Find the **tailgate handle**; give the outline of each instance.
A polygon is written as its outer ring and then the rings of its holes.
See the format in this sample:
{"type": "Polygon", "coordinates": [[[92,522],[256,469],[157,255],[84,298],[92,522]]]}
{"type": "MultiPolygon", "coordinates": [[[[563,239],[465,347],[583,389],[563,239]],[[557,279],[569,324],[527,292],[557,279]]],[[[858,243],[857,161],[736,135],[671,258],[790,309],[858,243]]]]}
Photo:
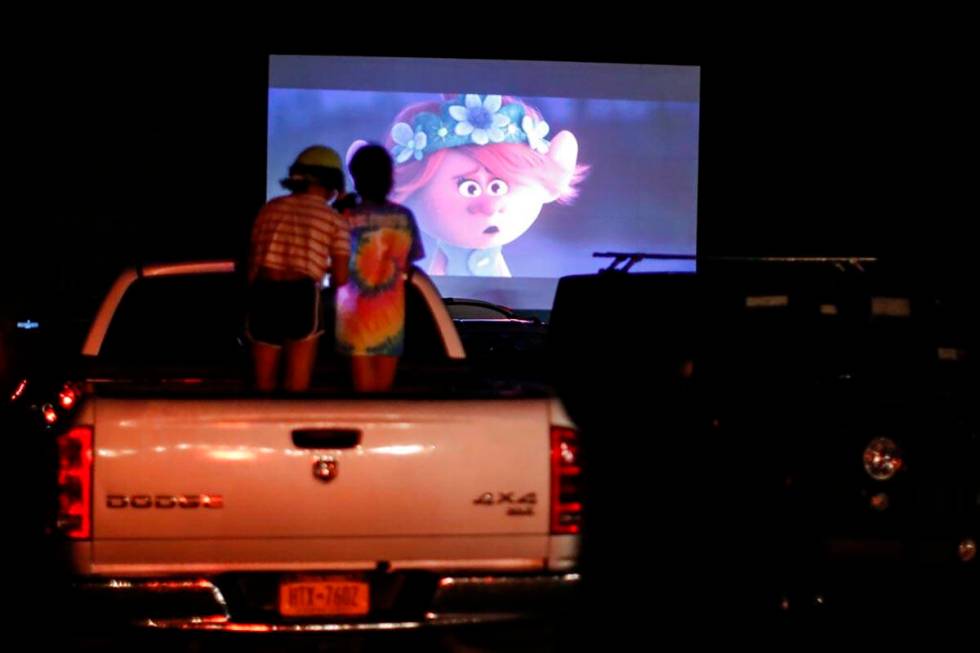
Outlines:
{"type": "Polygon", "coordinates": [[[352,429],[301,429],[292,431],[292,440],[294,445],[299,448],[312,449],[346,449],[358,446],[361,441],[361,431],[352,429]]]}

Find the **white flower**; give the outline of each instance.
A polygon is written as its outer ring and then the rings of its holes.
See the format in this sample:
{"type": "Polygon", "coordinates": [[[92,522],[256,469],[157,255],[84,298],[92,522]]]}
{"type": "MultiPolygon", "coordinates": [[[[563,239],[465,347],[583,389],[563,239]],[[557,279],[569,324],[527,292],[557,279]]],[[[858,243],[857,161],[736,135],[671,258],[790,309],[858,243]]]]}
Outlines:
{"type": "Polygon", "coordinates": [[[490,142],[498,143],[503,141],[506,136],[503,128],[510,124],[511,120],[508,116],[498,113],[502,105],[502,97],[498,95],[488,95],[482,102],[477,94],[467,94],[464,99],[465,106],[455,105],[449,107],[449,112],[453,119],[458,121],[455,127],[455,134],[462,136],[470,135],[472,142],[480,145],[484,145],[490,142]]]}
{"type": "Polygon", "coordinates": [[[406,123],[402,122],[396,124],[392,129],[392,139],[396,144],[392,149],[392,153],[395,159],[396,163],[403,163],[413,156],[418,160],[422,160],[424,150],[427,145],[427,136],[421,129],[413,133],[411,126],[406,123]]]}
{"type": "Polygon", "coordinates": [[[532,116],[525,115],[522,121],[522,128],[527,137],[529,146],[540,153],[545,154],[549,151],[550,146],[549,142],[544,139],[550,128],[547,122],[543,120],[539,121],[535,120],[532,116]]]}
{"type": "Polygon", "coordinates": [[[440,127],[437,132],[438,136],[442,139],[445,139],[448,134],[449,133],[447,128],[445,127],[440,127]]]}

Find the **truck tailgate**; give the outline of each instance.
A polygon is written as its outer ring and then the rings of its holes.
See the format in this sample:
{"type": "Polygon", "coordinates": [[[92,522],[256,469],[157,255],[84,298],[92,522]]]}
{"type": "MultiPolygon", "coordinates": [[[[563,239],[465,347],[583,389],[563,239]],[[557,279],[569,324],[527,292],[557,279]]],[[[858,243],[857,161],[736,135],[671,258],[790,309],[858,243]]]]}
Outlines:
{"type": "Polygon", "coordinates": [[[392,401],[312,399],[99,399],[95,401],[94,527],[92,561],[96,567],[143,565],[148,569],[191,562],[195,566],[275,567],[282,560],[303,567],[341,561],[410,560],[421,555],[455,561],[490,559],[539,560],[548,556],[550,469],[549,405],[547,400],[392,401]],[[323,446],[319,436],[340,438],[323,446]]]}

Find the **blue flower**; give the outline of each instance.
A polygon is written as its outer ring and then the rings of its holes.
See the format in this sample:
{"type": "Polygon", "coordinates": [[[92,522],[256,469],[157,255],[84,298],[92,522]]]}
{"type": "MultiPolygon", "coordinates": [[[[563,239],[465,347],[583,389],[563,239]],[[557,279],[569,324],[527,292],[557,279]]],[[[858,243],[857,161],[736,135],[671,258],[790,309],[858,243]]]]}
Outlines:
{"type": "Polygon", "coordinates": [[[550,150],[550,143],[544,139],[550,128],[547,122],[543,120],[539,121],[535,120],[532,116],[525,115],[522,121],[522,128],[527,137],[529,146],[540,153],[545,154],[550,150]]]}
{"type": "Polygon", "coordinates": [[[469,135],[472,142],[478,145],[484,145],[490,142],[498,143],[503,142],[506,136],[503,128],[510,124],[511,120],[508,116],[498,112],[502,105],[502,97],[498,95],[487,95],[482,103],[478,94],[467,94],[464,99],[465,106],[457,105],[450,106],[448,110],[451,117],[457,121],[455,128],[455,134],[462,136],[469,135]]]}
{"type": "Polygon", "coordinates": [[[397,163],[403,163],[413,156],[417,160],[421,160],[425,149],[428,143],[428,138],[425,132],[420,130],[413,132],[412,127],[403,121],[394,125],[391,135],[393,140],[396,144],[392,149],[392,153],[397,163]]]}

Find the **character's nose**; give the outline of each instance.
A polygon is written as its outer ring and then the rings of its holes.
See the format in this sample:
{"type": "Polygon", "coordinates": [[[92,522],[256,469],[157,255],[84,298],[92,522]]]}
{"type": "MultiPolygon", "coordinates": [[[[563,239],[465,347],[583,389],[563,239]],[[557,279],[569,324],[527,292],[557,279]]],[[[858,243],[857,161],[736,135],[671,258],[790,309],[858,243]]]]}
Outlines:
{"type": "Polygon", "coordinates": [[[470,201],[467,209],[470,214],[477,215],[489,216],[499,212],[503,212],[502,198],[487,195],[483,195],[470,201]]]}

